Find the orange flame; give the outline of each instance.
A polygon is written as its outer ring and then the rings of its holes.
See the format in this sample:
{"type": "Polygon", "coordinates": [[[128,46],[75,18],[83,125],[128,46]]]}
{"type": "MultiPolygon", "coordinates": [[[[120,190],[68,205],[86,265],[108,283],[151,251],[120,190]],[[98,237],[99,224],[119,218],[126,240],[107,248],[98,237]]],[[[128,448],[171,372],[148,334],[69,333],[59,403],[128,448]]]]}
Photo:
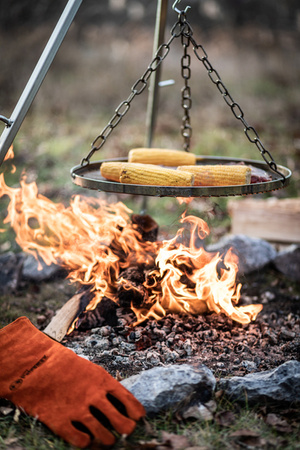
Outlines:
{"type": "Polygon", "coordinates": [[[169,312],[183,312],[189,314],[200,314],[208,311],[223,312],[234,320],[244,324],[254,320],[263,307],[259,305],[237,306],[240,296],[241,284],[236,285],[236,276],[238,269],[238,259],[230,250],[224,257],[217,253],[210,253],[204,250],[202,242],[209,233],[208,225],[201,218],[183,215],[180,221],[183,225],[172,240],[151,242],[143,240],[137,226],[130,221],[131,210],[122,203],[109,204],[103,200],[75,195],[67,207],[60,203],[56,204],[40,194],[35,183],[27,183],[25,174],[20,181],[20,188],[11,188],[6,185],[3,174],[0,174],[0,197],[7,194],[10,199],[7,216],[3,223],[10,223],[16,234],[16,241],[23,250],[43,259],[46,264],[56,263],[68,269],[70,281],[92,286],[94,297],[86,309],[94,309],[104,296],[116,301],[116,292],[119,285],[127,284],[121,276],[123,270],[134,265],[141,264],[149,268],[144,285],[150,294],[150,309],[140,308],[131,305],[136,317],[136,324],[150,317],[159,319],[169,312]]]}
{"type": "MultiPolygon", "coordinates": [[[[13,145],[11,145],[8,150],[4,158],[4,161],[6,161],[10,159],[13,159],[14,158],[13,145]]],[[[12,165],[11,173],[15,173],[16,172],[16,168],[15,165],[12,165]]]]}

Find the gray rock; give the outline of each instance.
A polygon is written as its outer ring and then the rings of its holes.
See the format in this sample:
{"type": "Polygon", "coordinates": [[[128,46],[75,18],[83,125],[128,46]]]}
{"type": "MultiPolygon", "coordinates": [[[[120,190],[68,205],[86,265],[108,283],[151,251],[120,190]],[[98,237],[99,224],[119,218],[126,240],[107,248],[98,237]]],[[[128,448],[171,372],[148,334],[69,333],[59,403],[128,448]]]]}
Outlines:
{"type": "Polygon", "coordinates": [[[132,376],[126,379],[121,382],[144,406],[148,415],[152,415],[170,409],[180,409],[191,404],[207,403],[211,398],[216,384],[216,380],[210,369],[203,365],[192,366],[187,364],[181,365],[173,365],[162,367],[157,367],[144,371],[137,375],[132,376]]]}
{"type": "Polygon", "coordinates": [[[40,258],[40,269],[38,262],[32,254],[26,254],[24,258],[23,268],[22,273],[22,278],[28,280],[38,282],[45,281],[57,276],[62,275],[65,271],[59,266],[54,264],[46,265],[44,261],[40,258]]]}
{"type": "Polygon", "coordinates": [[[239,234],[241,235],[226,236],[219,241],[218,243],[207,246],[206,250],[210,252],[218,252],[223,253],[232,247],[237,255],[239,259],[239,272],[246,274],[262,268],[275,259],[277,252],[272,245],[263,239],[250,237],[239,234]]]}
{"type": "Polygon", "coordinates": [[[229,379],[221,379],[219,383],[220,389],[224,390],[226,395],[232,399],[242,402],[246,401],[250,404],[258,404],[280,402],[287,403],[300,402],[300,361],[288,361],[275,369],[262,372],[248,374],[243,377],[233,377],[229,379]]]}
{"type": "Polygon", "coordinates": [[[22,254],[15,254],[12,252],[7,252],[7,253],[0,255],[0,294],[4,294],[18,289],[22,276],[22,270],[24,258],[22,254]]]}
{"type": "Polygon", "coordinates": [[[296,281],[300,282],[300,246],[295,244],[294,244],[279,252],[273,261],[273,263],[278,271],[282,273],[289,278],[296,281]]]}

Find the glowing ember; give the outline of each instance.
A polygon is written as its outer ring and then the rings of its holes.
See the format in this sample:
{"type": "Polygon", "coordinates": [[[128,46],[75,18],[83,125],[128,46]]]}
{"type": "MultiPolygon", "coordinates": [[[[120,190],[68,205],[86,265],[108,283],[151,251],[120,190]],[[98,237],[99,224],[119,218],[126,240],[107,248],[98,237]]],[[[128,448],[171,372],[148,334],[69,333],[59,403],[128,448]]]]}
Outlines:
{"type": "Polygon", "coordinates": [[[126,281],[122,277],[122,271],[132,266],[143,266],[148,274],[143,285],[150,293],[147,308],[130,305],[136,316],[136,324],[150,317],[159,319],[169,312],[182,312],[188,314],[201,314],[207,311],[222,312],[236,321],[244,324],[254,320],[263,307],[259,305],[237,306],[239,300],[241,285],[236,283],[236,276],[238,269],[238,261],[236,255],[229,251],[223,256],[219,254],[206,252],[203,247],[203,239],[210,233],[207,224],[198,217],[183,215],[180,221],[183,225],[172,240],[152,242],[143,238],[138,226],[130,217],[131,211],[123,203],[109,204],[99,199],[75,196],[67,207],[60,203],[56,204],[39,194],[35,183],[27,183],[24,175],[20,182],[20,188],[10,188],[5,184],[4,175],[0,173],[0,196],[8,195],[10,199],[7,216],[3,223],[10,223],[16,234],[16,241],[23,250],[43,259],[48,266],[52,263],[59,264],[68,270],[70,281],[91,286],[94,296],[87,309],[94,309],[104,296],[116,302],[116,290],[122,285],[126,290],[126,281]]]}

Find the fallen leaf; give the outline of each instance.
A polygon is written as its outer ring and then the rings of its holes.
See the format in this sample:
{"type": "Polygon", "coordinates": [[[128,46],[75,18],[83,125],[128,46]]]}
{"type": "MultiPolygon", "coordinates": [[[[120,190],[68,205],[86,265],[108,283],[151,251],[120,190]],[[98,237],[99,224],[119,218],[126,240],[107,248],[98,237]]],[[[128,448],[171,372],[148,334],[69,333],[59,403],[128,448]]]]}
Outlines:
{"type": "Polygon", "coordinates": [[[18,439],[17,437],[9,437],[6,439],[4,439],[4,444],[6,445],[10,445],[15,443],[19,440],[18,439]]]}
{"type": "Polygon", "coordinates": [[[231,411],[222,411],[218,413],[217,413],[215,417],[216,422],[221,426],[226,427],[230,427],[235,421],[235,414],[231,411]]]}
{"type": "Polygon", "coordinates": [[[240,429],[242,430],[237,430],[237,431],[230,434],[230,438],[233,438],[236,442],[240,442],[244,445],[246,445],[252,447],[261,447],[265,444],[265,440],[261,438],[259,434],[254,431],[246,429],[240,429]]]}
{"type": "Polygon", "coordinates": [[[219,400],[224,397],[224,395],[225,391],[223,390],[219,390],[215,392],[215,397],[218,401],[219,400]]]}
{"type": "Polygon", "coordinates": [[[254,437],[259,437],[259,434],[256,432],[252,430],[246,429],[241,429],[231,433],[230,436],[233,437],[249,437],[247,436],[254,437]]]}
{"type": "Polygon", "coordinates": [[[162,431],[162,435],[163,443],[164,446],[168,446],[173,450],[184,450],[190,445],[188,440],[185,436],[181,435],[179,435],[162,431]]]}
{"type": "Polygon", "coordinates": [[[148,422],[144,417],[142,420],[145,430],[146,435],[148,436],[152,436],[156,437],[157,436],[157,432],[154,429],[150,422],[148,422]]]}
{"type": "Polygon", "coordinates": [[[281,432],[288,433],[292,431],[292,428],[285,419],[276,414],[272,413],[269,413],[266,418],[265,421],[266,423],[274,428],[278,431],[281,432]]]}

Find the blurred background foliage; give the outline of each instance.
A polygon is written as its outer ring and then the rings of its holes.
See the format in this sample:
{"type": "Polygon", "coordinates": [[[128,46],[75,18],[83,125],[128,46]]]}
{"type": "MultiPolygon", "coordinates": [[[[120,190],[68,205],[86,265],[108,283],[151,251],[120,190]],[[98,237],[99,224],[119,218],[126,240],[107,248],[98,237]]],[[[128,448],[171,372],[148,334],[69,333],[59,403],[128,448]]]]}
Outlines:
{"type": "MultiPolygon", "coordinates": [[[[281,30],[297,30],[299,25],[299,18],[300,6],[298,0],[287,0],[283,1],[273,0],[189,0],[186,4],[191,5],[193,12],[193,18],[197,23],[201,23],[206,27],[213,27],[221,23],[231,26],[243,27],[254,22],[259,26],[266,27],[274,32],[281,30]]],[[[147,0],[83,0],[80,13],[75,20],[81,26],[110,21],[114,24],[121,24],[129,20],[138,20],[147,25],[155,13],[156,7],[156,2],[147,0]]],[[[66,4],[66,0],[40,0],[36,3],[29,0],[1,0],[1,8],[0,25],[3,30],[15,29],[21,26],[29,26],[46,23],[56,18],[58,11],[63,9],[66,4]]],[[[182,10],[186,6],[182,3],[182,10]]],[[[180,10],[181,5],[177,5],[180,10]]]]}

